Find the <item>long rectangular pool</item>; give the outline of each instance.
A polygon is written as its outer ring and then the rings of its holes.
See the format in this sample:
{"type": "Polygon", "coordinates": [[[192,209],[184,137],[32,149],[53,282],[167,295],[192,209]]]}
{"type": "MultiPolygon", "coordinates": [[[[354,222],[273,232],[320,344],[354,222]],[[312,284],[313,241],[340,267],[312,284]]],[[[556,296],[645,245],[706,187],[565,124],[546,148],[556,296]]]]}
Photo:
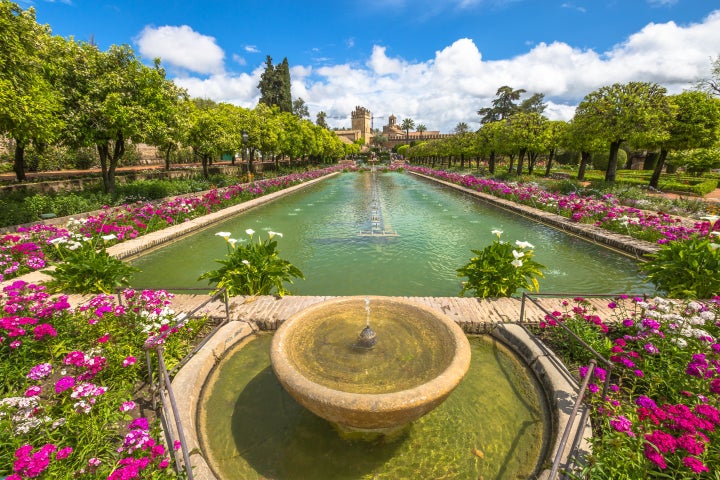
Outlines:
{"type": "Polygon", "coordinates": [[[654,288],[639,275],[636,261],[629,257],[546,226],[493,207],[455,190],[400,172],[359,172],[342,174],[262,206],[150,252],[131,262],[142,270],[133,277],[134,287],[171,289],[206,287],[208,282],[196,280],[202,273],[218,268],[216,261],[226,254],[226,242],[215,234],[220,231],[230,231],[233,238],[248,239],[245,230],[251,228],[266,238],[268,229],[284,235],[277,240],[280,256],[292,262],[304,273],[306,280],[297,280],[289,289],[299,295],[458,296],[463,278],[456,277],[456,270],[467,263],[473,255],[470,249],[482,249],[494,240],[491,229],[503,230],[502,240],[514,243],[517,239],[535,245],[535,259],[546,266],[545,278],[540,279],[540,292],[581,294],[650,293],[654,288]]]}

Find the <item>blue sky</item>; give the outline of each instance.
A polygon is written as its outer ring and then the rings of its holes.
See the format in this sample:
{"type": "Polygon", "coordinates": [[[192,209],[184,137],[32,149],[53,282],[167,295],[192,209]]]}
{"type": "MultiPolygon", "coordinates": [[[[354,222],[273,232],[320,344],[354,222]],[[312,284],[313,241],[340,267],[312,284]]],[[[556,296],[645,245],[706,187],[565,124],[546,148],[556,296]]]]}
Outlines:
{"type": "Polygon", "coordinates": [[[365,1],[209,0],[204,2],[157,0],[36,0],[19,2],[22,8],[35,7],[38,22],[50,25],[53,33],[79,40],[93,39],[102,50],[113,44],[129,44],[149,64],[153,57],[160,57],[171,78],[194,95],[251,107],[257,103],[258,93],[256,87],[267,54],[277,63],[287,56],[291,69],[293,97],[301,97],[309,104],[312,120],[319,109],[329,113],[331,126],[349,126],[349,112],[358,104],[369,108],[382,124],[390,113],[425,124],[429,130],[450,131],[459,121],[478,126],[477,109],[489,105],[501,85],[544,93],[549,104],[546,114],[552,118],[569,119],[582,96],[606,84],[631,81],[655,81],[674,94],[692,86],[697,79],[709,76],[711,59],[720,55],[720,0],[369,0],[365,1]]]}

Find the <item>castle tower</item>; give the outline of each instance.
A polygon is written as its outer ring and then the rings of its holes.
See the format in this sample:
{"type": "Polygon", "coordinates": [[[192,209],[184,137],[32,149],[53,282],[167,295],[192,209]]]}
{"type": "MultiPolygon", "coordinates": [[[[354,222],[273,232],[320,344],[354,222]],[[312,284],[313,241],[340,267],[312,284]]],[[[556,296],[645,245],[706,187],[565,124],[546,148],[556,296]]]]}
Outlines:
{"type": "Polygon", "coordinates": [[[372,135],[371,130],[371,114],[369,110],[360,106],[356,106],[356,109],[351,114],[351,126],[352,130],[359,130],[362,138],[364,138],[366,143],[369,142],[372,135]]]}

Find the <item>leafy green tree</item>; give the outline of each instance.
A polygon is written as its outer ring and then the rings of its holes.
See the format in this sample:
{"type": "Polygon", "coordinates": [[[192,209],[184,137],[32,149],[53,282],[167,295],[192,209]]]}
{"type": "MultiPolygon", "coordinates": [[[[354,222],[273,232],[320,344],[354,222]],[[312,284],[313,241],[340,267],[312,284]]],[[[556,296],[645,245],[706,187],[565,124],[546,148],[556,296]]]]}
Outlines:
{"type": "Polygon", "coordinates": [[[557,151],[563,142],[565,134],[569,126],[567,122],[561,120],[547,121],[547,127],[544,132],[545,138],[545,145],[547,149],[548,155],[546,166],[545,175],[546,177],[550,175],[552,166],[553,160],[557,151]]]}
{"type": "Polygon", "coordinates": [[[68,140],[80,146],[95,145],[99,155],[105,193],[115,194],[115,172],[119,162],[124,156],[128,142],[141,143],[155,130],[161,128],[157,123],[165,121],[164,116],[175,100],[165,78],[165,73],[156,62],[154,69],[143,65],[129,46],[112,46],[104,53],[95,46],[87,43],[77,43],[70,41],[68,45],[67,57],[69,61],[63,71],[63,81],[66,121],[68,128],[68,140]]]}
{"type": "Polygon", "coordinates": [[[413,120],[409,118],[404,118],[401,124],[402,131],[403,129],[406,133],[406,142],[410,143],[409,142],[409,131],[415,127],[415,125],[414,120],[413,120]]]}
{"type": "Polygon", "coordinates": [[[668,136],[668,129],[672,113],[672,109],[666,97],[666,89],[654,83],[638,82],[630,82],[626,84],[617,84],[603,87],[588,94],[577,107],[575,117],[581,119],[581,123],[597,138],[610,145],[610,155],[605,177],[605,182],[614,182],[616,177],[618,151],[622,143],[627,141],[634,145],[646,145],[662,143],[668,136]]]}
{"type": "Polygon", "coordinates": [[[496,161],[497,154],[501,153],[504,147],[503,136],[506,120],[500,120],[483,124],[477,133],[476,138],[480,154],[488,157],[488,169],[491,175],[495,173],[496,161]]]}
{"type": "Polygon", "coordinates": [[[36,23],[34,9],[22,10],[17,4],[4,0],[0,0],[0,73],[0,134],[4,134],[15,140],[15,149],[13,167],[18,181],[26,180],[24,154],[28,145],[33,141],[39,147],[52,142],[60,135],[62,124],[59,114],[61,110],[60,96],[50,81],[55,62],[52,52],[52,39],[48,28],[36,23]]]}
{"type": "Polygon", "coordinates": [[[539,115],[543,114],[547,106],[544,102],[544,94],[540,93],[535,93],[528,98],[522,101],[519,107],[519,112],[531,113],[535,113],[539,115]]]}
{"type": "Polygon", "coordinates": [[[720,137],[720,100],[711,96],[707,93],[699,91],[687,91],[667,98],[675,110],[669,126],[669,137],[660,144],[660,152],[649,185],[654,188],[658,188],[659,180],[668,154],[673,150],[685,150],[710,147],[717,142],[720,137]]]}
{"type": "Polygon", "coordinates": [[[479,109],[476,113],[481,116],[480,124],[486,124],[502,120],[507,118],[518,111],[519,107],[516,102],[520,99],[521,95],[526,92],[524,89],[513,90],[510,86],[500,86],[496,93],[496,99],[492,101],[492,106],[479,109]]]}
{"type": "Polygon", "coordinates": [[[310,114],[307,105],[302,97],[298,97],[298,98],[292,101],[292,114],[296,116],[296,117],[300,119],[309,118],[310,114]]]}
{"type": "Polygon", "coordinates": [[[523,162],[526,154],[530,152],[538,153],[543,150],[543,131],[546,119],[539,114],[534,112],[518,112],[506,120],[506,137],[507,147],[518,153],[518,160],[516,172],[519,176],[522,172],[523,162]]]}
{"type": "Polygon", "coordinates": [[[189,112],[188,127],[185,133],[184,144],[190,146],[195,157],[201,160],[204,178],[208,178],[209,174],[208,170],[209,164],[213,158],[217,157],[229,146],[224,143],[227,138],[224,134],[223,129],[223,123],[218,115],[219,109],[215,102],[208,100],[194,99],[189,112]]]}

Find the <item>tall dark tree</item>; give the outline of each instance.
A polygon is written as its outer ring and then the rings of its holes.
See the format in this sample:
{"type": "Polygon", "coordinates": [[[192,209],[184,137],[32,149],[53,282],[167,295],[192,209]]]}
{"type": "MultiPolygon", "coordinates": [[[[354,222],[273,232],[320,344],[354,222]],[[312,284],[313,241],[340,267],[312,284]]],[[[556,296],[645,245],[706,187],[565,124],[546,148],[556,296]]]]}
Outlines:
{"type": "Polygon", "coordinates": [[[269,106],[277,106],[281,112],[293,112],[293,105],[291,95],[290,75],[288,62],[286,57],[278,66],[273,66],[272,59],[269,55],[266,58],[266,65],[258,86],[261,95],[259,102],[269,106]]]}
{"type": "Polygon", "coordinates": [[[507,118],[519,110],[519,106],[515,103],[519,100],[521,95],[526,92],[524,89],[513,90],[510,86],[501,86],[496,93],[496,99],[492,101],[492,107],[481,108],[477,112],[481,117],[481,124],[489,123],[502,120],[507,118]]]}

